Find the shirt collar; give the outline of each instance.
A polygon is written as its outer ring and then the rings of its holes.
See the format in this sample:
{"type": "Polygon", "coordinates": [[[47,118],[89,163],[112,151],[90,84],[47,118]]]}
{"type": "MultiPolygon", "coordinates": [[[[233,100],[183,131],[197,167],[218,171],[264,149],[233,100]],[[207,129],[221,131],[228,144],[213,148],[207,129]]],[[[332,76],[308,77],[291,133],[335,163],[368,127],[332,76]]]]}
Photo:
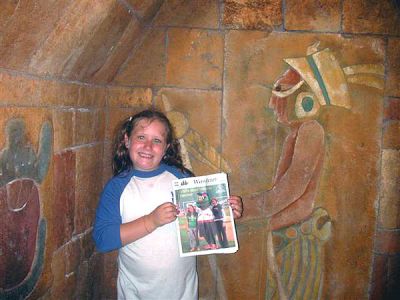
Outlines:
{"type": "Polygon", "coordinates": [[[159,167],[157,169],[149,171],[145,171],[134,169],[133,168],[133,172],[132,176],[134,176],[142,178],[148,178],[160,175],[162,173],[166,170],[166,165],[163,163],[161,163],[159,167]]]}

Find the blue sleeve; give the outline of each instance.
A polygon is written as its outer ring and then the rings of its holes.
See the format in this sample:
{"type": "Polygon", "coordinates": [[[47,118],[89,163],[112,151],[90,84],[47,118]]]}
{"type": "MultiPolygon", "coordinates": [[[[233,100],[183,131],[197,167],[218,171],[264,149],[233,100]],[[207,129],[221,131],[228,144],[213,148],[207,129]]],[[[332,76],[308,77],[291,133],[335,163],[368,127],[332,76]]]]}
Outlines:
{"type": "Polygon", "coordinates": [[[101,252],[106,252],[121,248],[122,244],[120,236],[120,226],[122,222],[120,211],[120,197],[122,193],[121,187],[114,181],[112,179],[105,187],[101,195],[99,203],[97,208],[93,232],[93,238],[95,242],[97,250],[101,252]]]}

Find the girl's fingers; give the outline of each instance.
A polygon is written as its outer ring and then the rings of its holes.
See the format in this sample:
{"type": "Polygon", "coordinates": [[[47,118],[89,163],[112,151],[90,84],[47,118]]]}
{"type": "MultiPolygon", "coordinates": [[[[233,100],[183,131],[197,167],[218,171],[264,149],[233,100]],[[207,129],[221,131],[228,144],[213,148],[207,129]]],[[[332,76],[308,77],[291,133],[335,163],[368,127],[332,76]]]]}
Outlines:
{"type": "Polygon", "coordinates": [[[230,204],[232,208],[233,212],[235,218],[240,218],[242,215],[243,209],[242,200],[240,197],[236,196],[231,196],[229,199],[230,204]]]}

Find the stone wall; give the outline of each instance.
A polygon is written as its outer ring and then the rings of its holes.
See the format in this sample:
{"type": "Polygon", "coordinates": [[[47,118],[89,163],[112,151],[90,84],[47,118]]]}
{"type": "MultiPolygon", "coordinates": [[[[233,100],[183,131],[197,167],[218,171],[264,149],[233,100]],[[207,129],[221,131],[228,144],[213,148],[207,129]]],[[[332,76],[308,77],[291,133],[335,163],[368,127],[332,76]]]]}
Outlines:
{"type": "MultiPolygon", "coordinates": [[[[399,248],[398,229],[398,160],[399,156],[398,63],[399,12],[395,2],[347,1],[228,1],[164,1],[141,45],[123,65],[113,80],[114,84],[152,87],[156,106],[168,112],[177,125],[184,119],[190,126],[181,138],[188,151],[191,168],[199,175],[222,170],[229,173],[231,193],[242,195],[245,203],[244,217],[237,222],[240,250],[236,254],[199,258],[201,299],[276,298],[278,294],[268,260],[267,242],[269,229],[266,216],[270,214],[268,204],[275,203],[271,195],[280,171],[280,161],[288,161],[288,157],[306,160],[309,150],[301,150],[293,156],[283,153],[285,137],[290,136],[290,129],[278,123],[269,104],[274,83],[288,69],[296,67],[288,61],[327,49],[332,56],[331,63],[342,70],[341,78],[320,74],[328,88],[337,91],[345,88],[347,95],[339,94],[337,99],[348,99],[348,103],[321,103],[320,111],[312,118],[320,124],[324,131],[323,167],[319,180],[309,181],[318,186],[312,204],[315,213],[326,213],[327,222],[319,227],[324,242],[314,243],[316,256],[287,231],[274,234],[275,250],[284,288],[292,299],[308,298],[313,292],[329,299],[377,299],[397,293],[399,248]],[[288,266],[302,260],[314,267],[321,279],[308,279],[310,270],[305,267],[296,269],[298,278],[288,276],[296,270],[288,266]],[[278,249],[276,237],[279,233],[287,236],[292,243],[283,250],[278,249]],[[200,144],[191,138],[190,132],[196,132],[205,143],[200,144]],[[172,113],[184,114],[175,120],[172,113]],[[311,50],[314,43],[319,43],[316,50],[311,50]]],[[[302,192],[301,173],[297,173],[297,180],[289,181],[281,193],[290,197],[302,192]]],[[[316,85],[304,77],[309,88],[302,86],[302,93],[316,92],[316,85]]],[[[307,207],[299,202],[292,202],[292,207],[298,206],[297,212],[304,212],[307,207]]],[[[311,144],[312,131],[306,139],[311,144]]],[[[299,229],[301,233],[308,237],[306,230],[299,229]]],[[[313,168],[305,163],[302,168],[313,168]]]]}
{"type": "Polygon", "coordinates": [[[2,221],[2,246],[8,246],[13,255],[2,254],[9,262],[13,261],[15,267],[8,265],[2,276],[2,284],[1,297],[5,293],[7,299],[14,299],[31,294],[31,298],[89,298],[99,294],[95,287],[99,281],[99,276],[93,277],[87,274],[100,274],[99,267],[100,256],[94,253],[94,247],[91,238],[91,228],[98,195],[102,187],[102,183],[97,176],[103,172],[102,155],[104,149],[106,89],[98,87],[45,79],[13,72],[3,71],[1,75],[1,128],[2,172],[2,188],[7,187],[7,193],[2,195],[2,221]],[[23,171],[25,165],[34,162],[36,170],[44,167],[44,159],[50,162],[42,179],[23,171]],[[35,189],[25,191],[17,186],[17,196],[12,193],[13,187],[26,177],[34,181],[35,189]],[[23,242],[27,235],[35,243],[25,250],[34,255],[34,260],[24,260],[28,255],[23,252],[26,246],[23,242]],[[25,130],[12,132],[10,124],[16,120],[25,125],[25,130]],[[33,208],[37,209],[43,228],[38,223],[27,224],[33,217],[33,208]],[[43,124],[50,124],[50,135],[42,134],[43,124]],[[5,156],[5,151],[13,149],[14,159],[5,156]],[[23,270],[22,265],[30,272],[14,276],[23,270]],[[37,188],[39,194],[36,198],[31,196],[37,188]],[[27,149],[33,152],[34,159],[28,154],[27,149]],[[15,140],[20,141],[15,147],[11,146],[15,140]],[[44,145],[48,145],[50,151],[45,152],[44,145]],[[37,237],[30,234],[39,230],[37,237]],[[11,246],[11,241],[20,242],[11,246]],[[43,159],[43,153],[47,156],[43,159]]]}

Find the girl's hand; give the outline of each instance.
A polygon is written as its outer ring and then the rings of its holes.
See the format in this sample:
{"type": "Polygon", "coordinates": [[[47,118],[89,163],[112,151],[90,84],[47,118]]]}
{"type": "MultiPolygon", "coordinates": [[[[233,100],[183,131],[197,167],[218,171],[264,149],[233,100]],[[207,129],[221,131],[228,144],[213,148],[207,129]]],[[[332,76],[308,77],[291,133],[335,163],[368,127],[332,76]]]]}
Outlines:
{"type": "Polygon", "coordinates": [[[147,217],[149,221],[150,224],[156,228],[169,223],[173,221],[177,218],[178,212],[177,207],[171,202],[165,202],[153,210],[147,217]]]}
{"type": "Polygon", "coordinates": [[[243,203],[241,197],[237,196],[230,196],[228,199],[230,205],[232,209],[235,220],[236,219],[241,217],[243,212],[243,203]]]}

